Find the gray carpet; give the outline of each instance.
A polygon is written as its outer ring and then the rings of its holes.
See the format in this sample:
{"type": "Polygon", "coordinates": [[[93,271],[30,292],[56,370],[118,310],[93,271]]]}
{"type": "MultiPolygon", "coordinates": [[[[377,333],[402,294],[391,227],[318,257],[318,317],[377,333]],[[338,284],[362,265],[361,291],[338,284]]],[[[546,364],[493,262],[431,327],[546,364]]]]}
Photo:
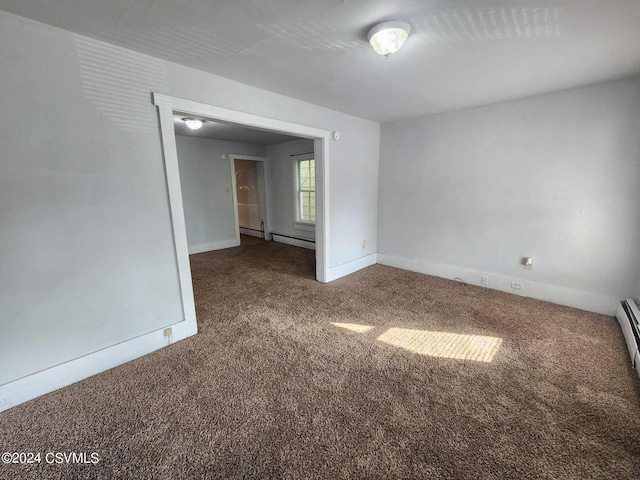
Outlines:
{"type": "Polygon", "coordinates": [[[314,282],[314,252],[270,242],[192,256],[191,260],[200,334],[187,340],[0,414],[1,451],[98,452],[101,461],[94,465],[35,465],[23,467],[0,465],[0,478],[227,478],[237,479],[299,478],[532,479],[638,479],[640,471],[640,383],[631,370],[621,333],[615,319],[569,308],[378,265],[326,285],[314,282]]]}

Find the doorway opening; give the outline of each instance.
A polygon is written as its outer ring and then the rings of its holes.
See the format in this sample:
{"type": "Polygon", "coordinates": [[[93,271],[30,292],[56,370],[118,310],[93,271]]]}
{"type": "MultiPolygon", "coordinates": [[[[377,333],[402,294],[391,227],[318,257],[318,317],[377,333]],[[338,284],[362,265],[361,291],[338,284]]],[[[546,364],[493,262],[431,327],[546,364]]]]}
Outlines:
{"type": "MultiPolygon", "coordinates": [[[[186,223],[174,124],[174,112],[223,124],[229,124],[247,127],[256,130],[297,137],[303,139],[311,144],[314,158],[314,181],[313,204],[315,211],[313,231],[309,231],[309,226],[300,221],[300,232],[306,232],[307,242],[315,245],[315,280],[325,283],[329,280],[329,194],[328,182],[329,162],[329,131],[231,110],[211,105],[159,94],[153,94],[153,103],[157,106],[159,115],[174,239],[185,321],[193,328],[197,328],[191,274],[190,270],[186,223]]],[[[267,185],[269,181],[268,171],[265,167],[267,161],[238,155],[239,160],[262,162],[264,173],[264,207],[258,202],[258,212],[262,208],[265,240],[271,235],[270,210],[267,185]]],[[[231,193],[235,200],[235,224],[237,228],[237,244],[240,244],[240,216],[237,203],[238,193],[234,184],[226,194],[231,193]]],[[[230,158],[235,152],[228,152],[229,169],[234,161],[232,177],[235,181],[235,158],[230,158]]],[[[306,188],[306,202],[302,206],[310,212],[311,196],[306,188]]],[[[255,228],[255,218],[251,217],[249,228],[255,228]]],[[[290,156],[292,160],[300,152],[292,152],[290,156]]],[[[256,165],[256,184],[258,170],[256,165]]]]}
{"type": "Polygon", "coordinates": [[[231,164],[232,180],[234,192],[234,209],[236,217],[236,224],[241,245],[253,245],[262,243],[255,239],[272,240],[268,228],[270,224],[268,206],[269,187],[267,167],[268,157],[264,157],[235,154],[230,154],[229,159],[231,164]]]}

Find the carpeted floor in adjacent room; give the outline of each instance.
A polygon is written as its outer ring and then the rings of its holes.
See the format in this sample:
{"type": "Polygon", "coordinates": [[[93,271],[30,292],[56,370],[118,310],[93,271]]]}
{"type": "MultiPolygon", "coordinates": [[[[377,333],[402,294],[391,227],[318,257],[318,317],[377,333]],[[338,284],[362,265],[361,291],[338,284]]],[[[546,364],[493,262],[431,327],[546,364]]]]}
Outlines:
{"type": "Polygon", "coordinates": [[[455,282],[377,265],[326,285],[314,281],[314,257],[311,251],[269,242],[192,256],[191,260],[200,334],[155,353],[27,403],[0,414],[1,451],[99,452],[100,462],[95,465],[34,465],[26,467],[0,466],[0,478],[118,478],[331,479],[354,478],[383,479],[638,479],[640,475],[640,383],[630,368],[621,333],[615,319],[455,282]]]}

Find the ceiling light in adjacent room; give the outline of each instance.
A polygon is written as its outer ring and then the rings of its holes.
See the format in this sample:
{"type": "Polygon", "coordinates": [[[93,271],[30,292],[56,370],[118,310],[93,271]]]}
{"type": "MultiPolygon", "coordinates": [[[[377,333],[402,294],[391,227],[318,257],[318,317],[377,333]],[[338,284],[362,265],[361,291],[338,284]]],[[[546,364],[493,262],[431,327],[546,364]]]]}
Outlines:
{"type": "Polygon", "coordinates": [[[381,55],[388,56],[398,51],[402,46],[409,35],[410,31],[410,25],[405,22],[397,20],[389,20],[376,25],[370,29],[367,35],[368,40],[375,52],[381,55]]]}
{"type": "Polygon", "coordinates": [[[203,121],[198,119],[188,118],[183,118],[184,123],[188,126],[187,127],[193,130],[197,130],[201,128],[203,124],[203,121]]]}

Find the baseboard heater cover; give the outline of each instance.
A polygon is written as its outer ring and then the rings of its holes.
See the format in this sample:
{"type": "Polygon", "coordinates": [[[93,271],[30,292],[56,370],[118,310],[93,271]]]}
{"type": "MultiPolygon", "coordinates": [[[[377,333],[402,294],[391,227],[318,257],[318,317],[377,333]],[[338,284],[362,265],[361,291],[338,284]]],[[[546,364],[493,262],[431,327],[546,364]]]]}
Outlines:
{"type": "Polygon", "coordinates": [[[616,312],[616,317],[621,327],[630,356],[632,365],[640,378],[640,310],[636,302],[631,299],[626,299],[619,303],[616,312]]]}
{"type": "Polygon", "coordinates": [[[271,232],[271,235],[274,236],[284,237],[287,238],[306,242],[315,244],[315,240],[302,237],[289,235],[287,234],[283,234],[275,232],[271,232]]]}

